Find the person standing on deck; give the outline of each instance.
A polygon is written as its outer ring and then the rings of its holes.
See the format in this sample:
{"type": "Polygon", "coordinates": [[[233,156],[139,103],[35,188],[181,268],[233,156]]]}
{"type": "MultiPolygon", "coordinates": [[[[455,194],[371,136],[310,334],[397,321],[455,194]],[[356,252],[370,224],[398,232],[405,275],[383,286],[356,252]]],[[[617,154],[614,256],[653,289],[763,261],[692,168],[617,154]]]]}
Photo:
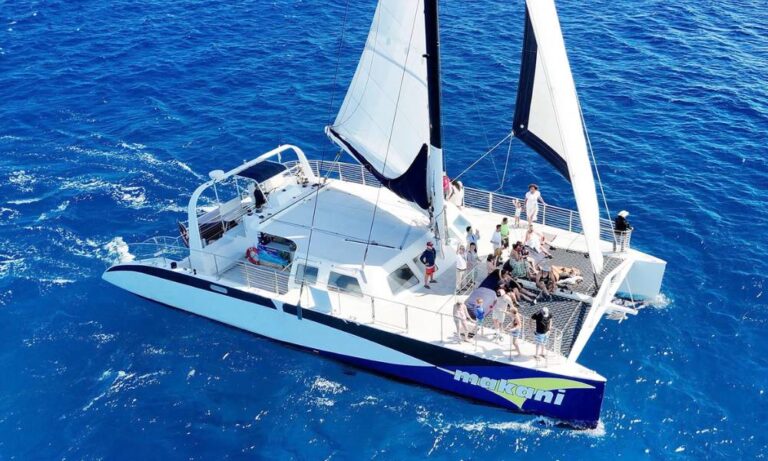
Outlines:
{"type": "Polygon", "coordinates": [[[476,243],[471,243],[469,245],[466,257],[467,263],[467,269],[469,272],[469,282],[471,286],[474,286],[476,280],[476,276],[477,268],[479,264],[480,260],[477,251],[477,247],[476,243]]]}
{"type": "Polygon", "coordinates": [[[494,232],[491,237],[490,242],[494,250],[493,255],[496,260],[501,254],[502,243],[501,228],[501,224],[497,224],[494,232]]]}
{"type": "Polygon", "coordinates": [[[463,287],[466,281],[465,278],[467,272],[468,262],[467,264],[466,251],[464,245],[459,245],[456,256],[456,291],[459,292],[463,287]]]}
{"type": "Polygon", "coordinates": [[[424,287],[430,289],[429,283],[438,283],[434,278],[434,274],[436,271],[436,251],[433,246],[433,244],[431,241],[426,243],[426,249],[422,253],[419,259],[425,266],[425,270],[424,287]]]}
{"type": "Polygon", "coordinates": [[[457,302],[454,306],[453,314],[454,320],[457,330],[457,334],[459,338],[459,342],[464,341],[469,341],[469,337],[471,321],[468,314],[467,307],[464,303],[457,302]]]}
{"type": "Polygon", "coordinates": [[[518,199],[514,199],[513,203],[514,205],[515,210],[514,217],[515,218],[514,223],[514,227],[516,228],[520,228],[520,220],[522,209],[522,208],[518,199]]]}
{"type": "Polygon", "coordinates": [[[528,191],[525,195],[526,214],[526,218],[530,224],[537,221],[538,207],[539,201],[542,205],[546,205],[536,184],[530,184],[528,191]]]}
{"type": "Polygon", "coordinates": [[[548,308],[545,306],[531,317],[536,323],[535,343],[536,345],[535,353],[534,357],[546,357],[546,347],[552,323],[552,316],[549,312],[548,308]]]}
{"type": "Polygon", "coordinates": [[[504,323],[508,309],[514,305],[513,301],[509,295],[502,289],[497,290],[497,298],[492,311],[492,318],[495,331],[492,341],[503,341],[503,331],[504,323]]]}
{"type": "Polygon", "coordinates": [[[448,200],[459,208],[463,208],[464,198],[464,192],[463,183],[457,180],[451,181],[451,191],[450,189],[448,200]]]}
{"type": "Polygon", "coordinates": [[[483,302],[483,298],[479,297],[473,301],[467,301],[466,306],[471,320],[477,321],[478,326],[484,317],[483,302]]]}
{"type": "Polygon", "coordinates": [[[615,220],[614,229],[614,234],[615,236],[613,246],[613,251],[616,252],[618,246],[618,251],[622,252],[626,250],[626,244],[630,233],[633,229],[627,219],[629,212],[625,210],[621,210],[618,214],[615,220]]]}
{"type": "Polygon", "coordinates": [[[467,232],[466,239],[466,243],[467,247],[470,247],[473,243],[476,245],[478,244],[480,236],[479,234],[479,230],[476,230],[473,232],[472,226],[467,226],[466,231],[467,232]]]}
{"type": "Polygon", "coordinates": [[[507,217],[502,218],[500,233],[502,241],[502,247],[507,248],[509,245],[509,238],[510,230],[507,217]]]}
{"type": "Polygon", "coordinates": [[[518,343],[519,338],[522,338],[522,320],[518,310],[517,306],[513,306],[510,313],[512,318],[510,333],[512,344],[515,348],[518,356],[521,356],[522,354],[520,347],[518,343]]]}

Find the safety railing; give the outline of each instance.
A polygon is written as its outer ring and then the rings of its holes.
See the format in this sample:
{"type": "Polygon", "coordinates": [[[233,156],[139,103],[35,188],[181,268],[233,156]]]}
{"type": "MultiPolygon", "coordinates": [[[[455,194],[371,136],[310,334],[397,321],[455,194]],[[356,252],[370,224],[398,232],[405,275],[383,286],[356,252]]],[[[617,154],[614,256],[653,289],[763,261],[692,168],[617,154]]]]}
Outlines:
{"type": "MultiPolygon", "coordinates": [[[[426,342],[435,343],[460,343],[459,333],[453,315],[378,297],[345,292],[337,289],[329,290],[327,286],[315,286],[328,293],[333,315],[340,318],[389,330],[426,342]]],[[[493,352],[495,348],[487,343],[496,333],[491,315],[487,313],[481,325],[474,321],[466,322],[475,335],[470,341],[478,351],[493,352]]],[[[553,327],[550,331],[545,349],[557,356],[562,357],[563,330],[553,327]]],[[[515,349],[509,330],[512,319],[508,314],[502,333],[503,341],[495,343],[496,349],[511,356],[515,349]]],[[[535,345],[535,321],[529,318],[523,318],[521,327],[522,339],[535,345]]],[[[309,299],[309,290],[305,291],[307,298],[302,298],[303,305],[312,305],[309,299]]]]}
{"type": "Polygon", "coordinates": [[[248,287],[255,288],[282,295],[289,291],[290,271],[290,267],[281,270],[274,268],[259,265],[255,265],[245,261],[237,262],[237,267],[242,273],[248,287]]]}
{"type": "MultiPolygon", "coordinates": [[[[334,316],[360,323],[370,324],[397,332],[423,341],[437,343],[459,342],[459,337],[453,315],[378,297],[345,291],[337,288],[331,290],[326,286],[318,286],[329,294],[334,316]]],[[[280,269],[252,264],[243,260],[201,251],[212,260],[217,278],[279,295],[287,294],[291,288],[290,267],[280,269]]],[[[180,245],[180,239],[171,237],[154,237],[148,241],[129,245],[130,253],[144,264],[151,264],[168,268],[175,267],[194,273],[200,268],[194,267],[189,249],[180,245]]],[[[483,324],[476,325],[475,348],[489,351],[487,342],[478,346],[479,340],[488,338],[494,331],[491,316],[486,314],[483,324]]],[[[552,328],[546,349],[561,356],[562,331],[552,328]]],[[[523,319],[522,331],[524,340],[534,343],[534,330],[530,319],[523,319]]],[[[511,336],[505,331],[506,341],[497,344],[499,349],[511,355],[514,349],[511,336]]],[[[310,290],[301,290],[308,296],[310,290]]],[[[507,326],[511,320],[508,315],[507,326]]]]}
{"type": "MultiPolygon", "coordinates": [[[[309,163],[315,174],[320,177],[379,187],[380,182],[361,165],[341,162],[310,160],[309,163]]],[[[464,206],[483,210],[502,215],[514,216],[515,210],[515,200],[525,210],[524,200],[520,198],[481,190],[469,187],[464,187],[464,206]]],[[[567,209],[547,204],[540,204],[538,217],[541,224],[577,233],[583,233],[579,214],[577,211],[567,209]]],[[[618,240],[619,235],[614,233],[612,222],[604,218],[600,218],[600,238],[605,241],[613,242],[618,240]]],[[[623,236],[625,244],[617,248],[618,251],[624,251],[629,248],[631,231],[627,231],[623,236]]],[[[294,166],[295,162],[286,162],[289,168],[294,166]]],[[[526,218],[523,212],[522,218],[526,218]]]]}
{"type": "Polygon", "coordinates": [[[129,244],[129,251],[134,258],[144,263],[169,268],[175,267],[189,270],[195,273],[204,267],[199,267],[193,262],[195,258],[188,258],[191,253],[199,253],[206,256],[206,260],[213,265],[213,273],[219,279],[223,278],[243,285],[250,288],[254,288],[281,295],[289,292],[290,266],[283,269],[251,264],[240,257],[229,257],[202,250],[191,250],[183,245],[179,238],[161,236],[152,238],[144,242],[129,244]]]}

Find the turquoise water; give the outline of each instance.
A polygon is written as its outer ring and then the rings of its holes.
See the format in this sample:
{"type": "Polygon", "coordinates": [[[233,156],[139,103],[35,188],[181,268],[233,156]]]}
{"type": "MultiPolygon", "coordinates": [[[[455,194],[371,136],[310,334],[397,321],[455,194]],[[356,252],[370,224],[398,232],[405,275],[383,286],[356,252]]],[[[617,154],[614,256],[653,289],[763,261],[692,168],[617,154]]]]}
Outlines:
{"type": "MultiPolygon", "coordinates": [[[[608,378],[601,428],[584,432],[556,429],[545,420],[514,414],[363,372],[138,299],[103,283],[99,277],[120,239],[130,242],[173,233],[189,195],[211,169],[230,167],[286,141],[300,145],[314,159],[336,154],[321,130],[337,108],[356,64],[374,7],[373,2],[350,4],[337,81],[333,84],[345,5],[306,1],[174,2],[104,1],[0,2],[0,382],[0,459],[401,459],[614,458],[642,459],[763,458],[768,455],[766,384],[768,377],[765,286],[768,167],[768,10],[763,2],[560,2],[561,19],[590,134],[612,211],[628,208],[637,231],[632,244],[669,261],[661,303],[624,323],[602,322],[581,360],[608,378]]],[[[523,20],[522,2],[444,0],[442,4],[445,146],[448,173],[456,175],[509,131],[513,111],[523,20]]],[[[515,142],[505,183],[499,184],[507,149],[502,149],[467,174],[468,184],[518,195],[534,180],[550,203],[572,207],[569,186],[537,155],[515,142]]]]}

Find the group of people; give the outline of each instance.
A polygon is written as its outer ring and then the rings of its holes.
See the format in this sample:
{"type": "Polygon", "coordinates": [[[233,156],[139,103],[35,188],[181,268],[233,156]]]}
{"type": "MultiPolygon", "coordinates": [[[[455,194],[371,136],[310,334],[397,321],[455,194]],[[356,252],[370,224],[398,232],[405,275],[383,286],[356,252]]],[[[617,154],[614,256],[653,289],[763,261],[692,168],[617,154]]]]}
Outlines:
{"type": "MultiPolygon", "coordinates": [[[[497,297],[486,310],[483,298],[479,297],[466,303],[458,302],[454,305],[453,315],[459,340],[469,342],[478,334],[483,335],[483,323],[486,317],[490,314],[493,324],[493,335],[490,341],[503,342],[505,333],[510,335],[511,344],[515,349],[517,356],[523,356],[519,341],[523,336],[523,324],[519,306],[513,297],[511,291],[506,291],[509,287],[503,283],[497,291],[497,297]]],[[[543,307],[530,317],[535,323],[535,332],[534,336],[535,348],[534,358],[546,358],[546,347],[554,318],[547,307],[543,307]]]]}
{"type": "MultiPolygon", "coordinates": [[[[528,227],[525,238],[510,245],[511,228],[520,228],[523,205],[515,198],[513,220],[506,216],[496,226],[489,240],[493,250],[486,258],[486,272],[496,280],[495,299],[486,306],[482,296],[454,305],[454,319],[459,340],[466,341],[482,330],[483,319],[490,314],[493,322],[493,341],[501,341],[505,333],[509,334],[517,354],[522,355],[518,341],[522,336],[522,318],[520,312],[520,302],[524,301],[535,304],[541,296],[551,297],[556,281],[550,261],[552,257],[546,238],[535,231],[532,224],[538,220],[538,205],[544,203],[537,185],[531,183],[524,202],[528,227]],[[534,280],[540,293],[529,290],[520,282],[521,277],[534,280]]],[[[457,292],[468,285],[474,285],[481,259],[478,253],[480,234],[478,229],[467,225],[465,243],[458,246],[456,268],[457,292]]],[[[543,357],[553,317],[545,306],[531,317],[536,323],[536,357],[543,357]]]]}

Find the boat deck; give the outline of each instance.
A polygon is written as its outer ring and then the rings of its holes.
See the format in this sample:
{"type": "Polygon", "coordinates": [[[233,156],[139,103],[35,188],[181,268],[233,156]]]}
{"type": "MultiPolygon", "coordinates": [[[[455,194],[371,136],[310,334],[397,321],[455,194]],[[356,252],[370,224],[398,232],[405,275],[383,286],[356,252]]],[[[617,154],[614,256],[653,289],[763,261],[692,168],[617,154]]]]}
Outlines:
{"type": "MultiPolygon", "coordinates": [[[[366,296],[362,297],[339,292],[331,287],[320,287],[329,292],[333,315],[467,353],[498,361],[513,362],[533,367],[572,366],[565,360],[579,332],[590,305],[587,301],[596,288],[588,258],[580,249],[556,247],[552,244],[553,265],[579,268],[584,281],[547,301],[541,301],[536,305],[526,302],[521,302],[521,314],[524,320],[523,340],[519,342],[522,352],[518,357],[510,339],[506,333],[501,341],[493,341],[496,334],[490,316],[486,318],[481,331],[469,342],[459,341],[452,315],[453,303],[466,299],[467,293],[456,293],[456,273],[452,265],[446,265],[437,274],[438,281],[428,290],[420,284],[389,299],[366,296]],[[533,322],[530,317],[543,306],[547,306],[553,315],[553,330],[548,347],[550,351],[547,361],[534,359],[533,322]]],[[[243,259],[219,275],[233,286],[248,290],[265,291],[273,297],[277,294],[287,302],[296,303],[299,298],[299,289],[290,283],[288,273],[249,264],[243,259]]],[[[340,189],[345,192],[347,201],[368,201],[374,188],[366,186],[331,183],[319,196],[338,194],[340,189]],[[350,188],[356,189],[356,195],[348,194],[350,188]]],[[[481,236],[485,237],[501,219],[502,215],[471,209],[464,210],[474,227],[481,229],[481,236]]],[[[279,216],[280,222],[284,225],[290,222],[294,230],[307,225],[298,226],[297,218],[306,215],[306,208],[314,206],[310,199],[279,216]]],[[[567,231],[546,226],[536,227],[554,242],[574,241],[563,234],[567,231]]],[[[330,248],[334,242],[324,242],[334,238],[334,226],[341,225],[327,219],[323,224],[323,247],[330,248]]],[[[619,264],[622,259],[607,257],[604,271],[597,277],[598,281],[619,264]]],[[[306,288],[301,293],[301,305],[310,309],[316,304],[306,288]]],[[[520,229],[511,229],[510,240],[522,239],[527,224],[523,221],[520,229]]],[[[492,250],[487,238],[481,238],[479,248],[482,257],[492,250]]],[[[486,275],[484,270],[476,275],[478,284],[486,275]]],[[[533,282],[523,282],[533,291],[538,292],[533,282]]],[[[343,229],[336,238],[350,234],[350,229],[343,229]]],[[[386,201],[389,191],[383,191],[379,200],[386,201]]],[[[359,203],[352,203],[359,210],[366,211],[359,203]]],[[[483,263],[477,269],[485,268],[483,263]]]]}
{"type": "MultiPolygon", "coordinates": [[[[578,374],[595,379],[596,373],[566,359],[590,309],[596,285],[622,262],[622,254],[613,254],[610,242],[604,242],[605,265],[601,274],[593,275],[583,239],[576,227],[555,225],[535,224],[536,231],[545,235],[551,244],[553,265],[578,268],[583,278],[581,283],[559,291],[550,299],[536,304],[522,302],[520,306],[523,319],[523,340],[518,342],[523,353],[518,357],[508,334],[498,340],[489,315],[470,342],[461,341],[457,334],[452,314],[454,303],[466,300],[467,292],[456,292],[456,275],[453,251],[465,239],[463,234],[447,239],[445,253],[450,258],[438,261],[437,282],[426,289],[420,283],[395,295],[379,296],[375,289],[365,294],[344,293],[323,283],[314,284],[315,289],[327,294],[331,315],[488,359],[532,367],[578,374]],[[529,317],[545,305],[554,316],[546,360],[534,358],[533,322],[529,317]]],[[[339,167],[339,179],[331,179],[315,194],[298,194],[297,199],[263,215],[245,216],[239,231],[245,234],[232,239],[223,238],[216,245],[229,245],[230,254],[224,257],[213,252],[217,267],[216,273],[207,277],[220,283],[310,309],[322,308],[307,287],[302,289],[293,282],[289,268],[281,271],[248,263],[243,255],[257,233],[263,230],[290,238],[307,258],[318,257],[317,247],[333,267],[360,268],[365,248],[364,242],[374,207],[383,210],[376,225],[386,245],[373,248],[367,270],[383,270],[369,273],[369,279],[383,283],[387,273],[383,267],[392,256],[409,251],[417,255],[430,235],[423,230],[422,216],[387,189],[382,189],[363,172],[349,179],[339,167]],[[311,218],[315,209],[324,210],[321,220],[311,218]],[[341,202],[343,207],[334,211],[341,202]]],[[[506,216],[512,220],[513,214],[503,214],[476,206],[456,207],[450,203],[449,219],[462,219],[481,232],[478,250],[481,260],[475,283],[480,283],[486,275],[484,259],[492,250],[489,239],[496,225],[506,216]]],[[[518,228],[510,228],[510,243],[524,239],[527,223],[523,220],[518,228]]],[[[179,263],[179,270],[191,270],[190,261],[179,263]]],[[[532,281],[522,281],[531,291],[538,292],[532,281]]],[[[177,254],[171,260],[180,261],[177,254]]]]}

